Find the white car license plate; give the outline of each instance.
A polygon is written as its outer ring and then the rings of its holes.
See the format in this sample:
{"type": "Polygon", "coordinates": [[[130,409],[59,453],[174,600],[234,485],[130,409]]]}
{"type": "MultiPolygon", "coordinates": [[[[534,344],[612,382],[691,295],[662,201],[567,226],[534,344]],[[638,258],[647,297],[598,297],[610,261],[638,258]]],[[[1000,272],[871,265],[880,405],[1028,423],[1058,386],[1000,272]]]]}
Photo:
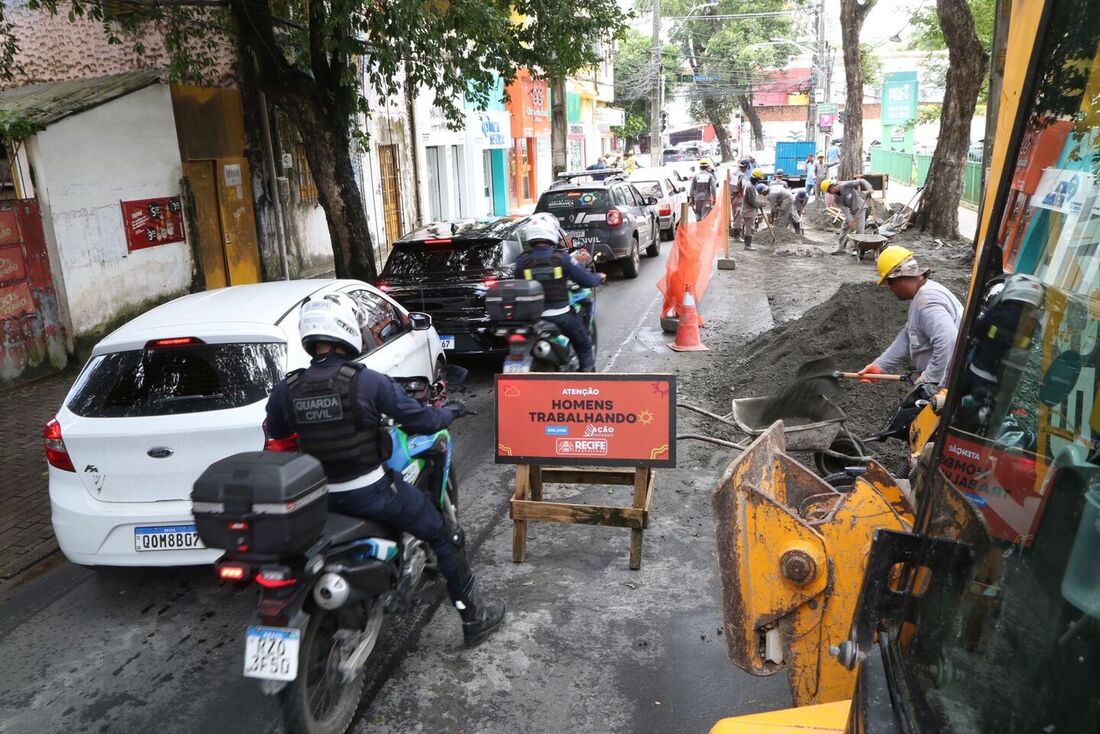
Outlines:
{"type": "Polygon", "coordinates": [[[139,552],[147,551],[188,550],[203,549],[204,547],[196,531],[196,525],[174,525],[170,526],[155,526],[137,527],[134,531],[135,550],[139,552]]]}
{"type": "Polygon", "coordinates": [[[441,347],[444,349],[455,349],[455,336],[440,336],[441,347]]]}
{"type": "Polygon", "coordinates": [[[530,372],[533,361],[530,355],[520,360],[506,359],[503,365],[503,373],[521,373],[530,372]]]}
{"type": "Polygon", "coordinates": [[[297,629],[260,626],[247,627],[244,666],[244,677],[284,681],[294,681],[297,675],[299,647],[301,632],[297,629]]]}

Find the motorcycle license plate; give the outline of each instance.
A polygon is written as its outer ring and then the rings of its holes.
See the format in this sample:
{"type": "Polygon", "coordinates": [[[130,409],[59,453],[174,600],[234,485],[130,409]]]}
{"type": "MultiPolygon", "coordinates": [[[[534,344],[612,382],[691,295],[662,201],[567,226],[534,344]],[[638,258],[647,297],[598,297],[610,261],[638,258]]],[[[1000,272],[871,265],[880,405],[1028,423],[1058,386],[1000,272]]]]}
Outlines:
{"type": "Polygon", "coordinates": [[[442,336],[441,334],[440,339],[442,349],[453,350],[455,347],[455,336],[442,336]]]}
{"type": "Polygon", "coordinates": [[[529,372],[532,365],[532,358],[528,356],[521,360],[505,359],[503,367],[503,372],[506,373],[529,372]]]}
{"type": "Polygon", "coordinates": [[[184,525],[135,527],[134,532],[135,550],[139,552],[150,551],[197,550],[205,547],[199,539],[195,525],[184,525]]]}
{"type": "Polygon", "coordinates": [[[301,634],[299,629],[259,626],[247,627],[244,663],[244,677],[283,681],[294,681],[297,675],[299,647],[301,634]]]}

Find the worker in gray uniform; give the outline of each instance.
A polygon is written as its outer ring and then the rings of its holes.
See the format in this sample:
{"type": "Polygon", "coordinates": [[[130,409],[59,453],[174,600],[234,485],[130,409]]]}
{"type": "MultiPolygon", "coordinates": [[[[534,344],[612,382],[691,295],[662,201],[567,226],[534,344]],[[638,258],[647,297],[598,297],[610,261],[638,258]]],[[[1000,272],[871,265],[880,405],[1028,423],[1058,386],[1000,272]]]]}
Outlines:
{"type": "Polygon", "coordinates": [[[741,210],[741,218],[743,226],[743,241],[745,250],[756,250],[752,243],[752,238],[756,225],[756,221],[767,202],[765,195],[766,187],[763,183],[756,180],[752,173],[746,173],[742,178],[743,200],[741,210]]]}
{"type": "Polygon", "coordinates": [[[831,255],[844,255],[848,250],[848,234],[863,234],[865,230],[867,210],[867,197],[873,192],[873,187],[867,180],[860,178],[849,181],[839,182],[828,179],[822,182],[821,187],[823,193],[833,194],[835,205],[843,212],[845,219],[845,224],[841,231],[837,248],[831,255]]]}
{"type": "Polygon", "coordinates": [[[734,238],[741,238],[743,229],[742,209],[744,194],[744,176],[749,172],[750,162],[749,158],[742,158],[738,164],[738,170],[729,172],[728,181],[731,200],[731,233],[734,238]]]}
{"type": "Polygon", "coordinates": [[[801,233],[801,219],[795,212],[795,195],[784,183],[773,183],[766,188],[766,196],[771,213],[771,223],[780,227],[788,226],[797,233],[801,233]]]}

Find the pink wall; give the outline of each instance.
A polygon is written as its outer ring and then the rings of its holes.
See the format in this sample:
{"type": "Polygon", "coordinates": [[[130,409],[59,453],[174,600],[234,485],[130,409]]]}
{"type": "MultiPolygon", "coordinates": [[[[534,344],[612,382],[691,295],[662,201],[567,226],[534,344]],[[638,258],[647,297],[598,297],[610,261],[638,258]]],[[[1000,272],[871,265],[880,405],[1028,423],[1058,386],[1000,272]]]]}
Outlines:
{"type": "MultiPolygon", "coordinates": [[[[8,7],[5,13],[8,20],[13,23],[20,47],[17,59],[24,71],[4,86],[21,86],[34,83],[103,76],[132,70],[166,68],[168,58],[159,35],[153,30],[145,40],[146,52],[140,57],[134,54],[129,44],[109,45],[101,23],[82,19],[70,22],[65,14],[67,5],[62,4],[60,15],[54,16],[42,11],[8,7]]],[[[222,51],[214,81],[217,86],[235,86],[235,47],[227,38],[222,45],[222,51]]]]}

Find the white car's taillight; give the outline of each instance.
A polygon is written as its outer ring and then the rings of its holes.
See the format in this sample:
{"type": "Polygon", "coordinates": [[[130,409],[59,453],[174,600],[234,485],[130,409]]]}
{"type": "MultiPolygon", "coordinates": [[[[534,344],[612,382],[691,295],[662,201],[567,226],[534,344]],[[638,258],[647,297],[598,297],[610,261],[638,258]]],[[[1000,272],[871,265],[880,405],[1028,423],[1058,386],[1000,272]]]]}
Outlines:
{"type": "Polygon", "coordinates": [[[62,436],[61,427],[58,420],[54,418],[45,424],[43,431],[43,439],[47,462],[56,468],[66,471],[75,472],[74,466],[65,446],[62,436]]]}

